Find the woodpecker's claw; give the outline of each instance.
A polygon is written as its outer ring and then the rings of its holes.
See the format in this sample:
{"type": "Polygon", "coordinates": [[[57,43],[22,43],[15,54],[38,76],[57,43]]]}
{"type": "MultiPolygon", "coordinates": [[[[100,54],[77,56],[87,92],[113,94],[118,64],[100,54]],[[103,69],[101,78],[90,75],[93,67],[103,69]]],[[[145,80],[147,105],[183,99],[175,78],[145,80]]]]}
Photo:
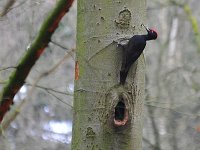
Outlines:
{"type": "Polygon", "coordinates": [[[122,38],[118,40],[117,43],[117,47],[124,47],[126,44],[127,46],[127,44],[129,40],[129,38],[122,38]]]}
{"type": "Polygon", "coordinates": [[[117,47],[122,48],[124,48],[124,45],[123,45],[119,43],[118,42],[117,47]]]}

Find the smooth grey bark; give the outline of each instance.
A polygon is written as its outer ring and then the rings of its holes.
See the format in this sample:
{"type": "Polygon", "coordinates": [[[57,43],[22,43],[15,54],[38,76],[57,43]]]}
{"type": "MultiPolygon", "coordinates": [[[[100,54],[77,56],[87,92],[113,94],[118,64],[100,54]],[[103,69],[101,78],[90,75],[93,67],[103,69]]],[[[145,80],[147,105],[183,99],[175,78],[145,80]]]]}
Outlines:
{"type": "Polygon", "coordinates": [[[119,0],[115,1],[111,0],[79,0],[78,5],[77,41],[75,81],[74,112],[72,146],[72,150],[113,150],[142,150],[142,137],[143,115],[144,84],[145,78],[145,64],[143,54],[132,67],[127,78],[125,86],[119,85],[119,74],[121,66],[122,54],[122,50],[117,47],[117,41],[121,38],[134,36],[132,35],[135,34],[141,33],[142,29],[141,24],[144,23],[145,13],[145,8],[146,4],[145,0],[119,0]],[[123,119],[120,121],[116,119],[115,107],[121,100],[125,106],[123,113],[123,119]]]}

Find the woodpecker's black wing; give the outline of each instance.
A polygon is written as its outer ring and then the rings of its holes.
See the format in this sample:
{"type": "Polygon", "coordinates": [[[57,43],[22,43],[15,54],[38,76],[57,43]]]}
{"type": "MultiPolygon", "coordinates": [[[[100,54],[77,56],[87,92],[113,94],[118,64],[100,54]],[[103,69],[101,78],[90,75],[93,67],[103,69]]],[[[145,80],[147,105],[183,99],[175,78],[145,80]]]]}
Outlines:
{"type": "Polygon", "coordinates": [[[146,41],[143,35],[135,35],[129,40],[128,44],[124,46],[122,64],[120,74],[120,84],[124,84],[126,80],[126,78],[128,74],[128,72],[133,63],[137,60],[143,51],[146,45],[146,41]]]}

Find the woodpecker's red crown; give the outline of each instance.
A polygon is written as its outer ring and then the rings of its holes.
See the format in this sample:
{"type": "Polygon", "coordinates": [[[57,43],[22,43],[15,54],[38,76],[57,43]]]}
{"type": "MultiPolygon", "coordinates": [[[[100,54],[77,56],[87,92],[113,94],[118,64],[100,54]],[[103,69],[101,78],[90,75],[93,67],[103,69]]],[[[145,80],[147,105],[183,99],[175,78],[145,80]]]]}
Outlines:
{"type": "Polygon", "coordinates": [[[158,34],[157,33],[155,30],[151,29],[150,29],[147,31],[149,36],[153,39],[157,39],[158,34]]]}
{"type": "Polygon", "coordinates": [[[157,39],[158,34],[157,33],[154,29],[150,29],[147,27],[143,25],[145,24],[143,24],[141,25],[145,27],[145,28],[148,33],[148,35],[150,38],[150,39],[154,40],[152,39],[157,39]]]}

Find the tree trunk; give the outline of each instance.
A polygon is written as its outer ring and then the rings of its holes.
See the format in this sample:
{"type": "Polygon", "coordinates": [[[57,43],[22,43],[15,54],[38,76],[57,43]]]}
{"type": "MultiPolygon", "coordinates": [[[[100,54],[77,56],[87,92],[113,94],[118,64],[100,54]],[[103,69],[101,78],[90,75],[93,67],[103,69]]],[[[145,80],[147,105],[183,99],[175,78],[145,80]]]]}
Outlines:
{"type": "Polygon", "coordinates": [[[120,38],[129,37],[139,33],[142,29],[140,25],[144,23],[146,0],[119,0],[115,1],[111,0],[79,0],[78,5],[77,42],[75,78],[74,115],[73,127],[72,150],[123,150],[142,150],[142,133],[144,86],[145,74],[144,69],[145,67],[143,54],[132,67],[128,75],[125,85],[119,85],[119,74],[121,66],[122,56],[122,50],[116,46],[120,38]]]}

